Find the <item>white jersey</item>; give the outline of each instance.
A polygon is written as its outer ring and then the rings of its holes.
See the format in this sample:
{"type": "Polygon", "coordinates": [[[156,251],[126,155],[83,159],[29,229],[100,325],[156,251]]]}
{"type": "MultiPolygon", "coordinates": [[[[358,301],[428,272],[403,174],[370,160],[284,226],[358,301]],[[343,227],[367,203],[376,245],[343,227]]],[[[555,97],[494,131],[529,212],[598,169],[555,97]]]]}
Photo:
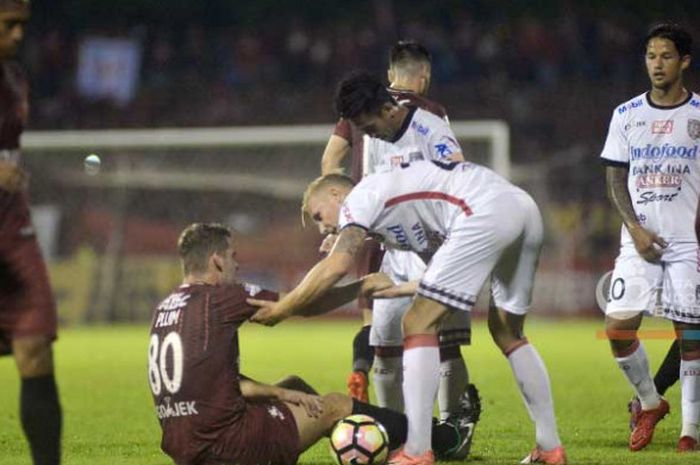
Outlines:
{"type": "Polygon", "coordinates": [[[434,161],[420,161],[413,163],[405,163],[396,169],[383,171],[363,178],[347,196],[341,208],[339,219],[339,228],[355,225],[381,236],[388,247],[409,250],[422,254],[432,255],[447,237],[454,219],[460,216],[469,216],[480,213],[481,208],[494,208],[488,201],[505,192],[524,192],[489,169],[469,162],[445,163],[434,161]]]}
{"type": "Polygon", "coordinates": [[[364,175],[372,174],[386,168],[398,166],[402,163],[424,160],[446,160],[454,154],[462,151],[451,128],[446,120],[430,112],[417,107],[406,107],[410,110],[403,125],[391,142],[376,138],[364,136],[364,175]]]}
{"type": "MultiPolygon", "coordinates": [[[[700,142],[700,97],[693,92],[683,103],[670,107],[660,107],[652,103],[647,92],[617,107],[613,113],[606,142],[600,157],[613,164],[629,165],[628,189],[637,218],[641,225],[671,242],[695,242],[694,222],[700,189],[700,167],[698,163],[698,153],[700,142]]],[[[622,243],[631,243],[631,238],[624,225],[622,231],[622,243]]]]}

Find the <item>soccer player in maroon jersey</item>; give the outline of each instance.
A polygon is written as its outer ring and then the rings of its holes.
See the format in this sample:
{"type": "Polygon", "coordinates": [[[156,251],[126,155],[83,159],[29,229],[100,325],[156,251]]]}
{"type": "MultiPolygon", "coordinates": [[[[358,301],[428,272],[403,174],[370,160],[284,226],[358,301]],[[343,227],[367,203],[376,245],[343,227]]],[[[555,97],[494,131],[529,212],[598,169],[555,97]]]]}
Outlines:
{"type": "MultiPolygon", "coordinates": [[[[260,383],[239,374],[239,347],[237,329],[258,310],[246,300],[250,298],[277,300],[278,294],[254,286],[237,282],[236,248],[232,232],[224,225],[197,223],[186,228],[180,236],[178,247],[184,274],[183,284],[160,303],[153,314],[148,355],[148,377],[162,431],[162,449],[180,465],[236,464],[243,465],[266,464],[294,464],[301,453],[328,433],[336,421],[350,414],[359,413],[370,415],[388,429],[391,448],[397,448],[406,439],[407,421],[403,414],[363,403],[341,394],[315,395],[308,386],[304,391],[260,383]]],[[[385,275],[375,274],[336,289],[328,296],[315,302],[304,315],[321,313],[355,299],[358,292],[369,292],[390,286],[385,275]]],[[[463,444],[460,430],[449,424],[441,423],[433,428],[435,450],[446,456],[458,453],[463,444]]],[[[296,386],[303,384],[296,378],[296,386]]]]}
{"type": "Polygon", "coordinates": [[[57,319],[55,305],[49,284],[47,270],[41,254],[30,217],[25,173],[20,166],[20,136],[25,126],[28,112],[28,85],[22,69],[14,60],[29,17],[29,2],[25,0],[0,0],[0,355],[13,353],[21,380],[20,407],[20,419],[35,465],[55,465],[60,463],[61,412],[54,375],[52,344],[57,332],[57,319]]]}
{"type": "MultiPolygon", "coordinates": [[[[425,98],[431,84],[431,55],[427,49],[415,41],[399,41],[392,48],[389,55],[389,68],[387,74],[390,85],[389,92],[399,103],[424,109],[447,121],[446,109],[438,103],[425,98]]],[[[466,316],[465,326],[446,331],[441,334],[440,356],[442,373],[439,394],[441,418],[445,418],[457,409],[465,389],[469,390],[468,400],[478,405],[478,392],[475,386],[469,384],[468,371],[459,346],[470,343],[469,315],[466,316]]],[[[347,119],[341,118],[337,123],[322,156],[322,175],[328,174],[341,168],[342,162],[351,150],[351,176],[356,183],[363,177],[363,133],[347,119]]],[[[363,314],[363,326],[353,340],[353,371],[348,379],[349,395],[362,400],[368,400],[368,373],[373,364],[372,349],[370,345],[371,303],[364,299],[359,299],[363,314]]],[[[374,371],[375,391],[379,389],[385,390],[381,398],[401,396],[401,364],[402,346],[374,347],[374,353],[379,364],[374,371]]],[[[382,252],[375,240],[365,242],[365,249],[358,266],[359,275],[377,271],[382,261],[382,252]]]]}

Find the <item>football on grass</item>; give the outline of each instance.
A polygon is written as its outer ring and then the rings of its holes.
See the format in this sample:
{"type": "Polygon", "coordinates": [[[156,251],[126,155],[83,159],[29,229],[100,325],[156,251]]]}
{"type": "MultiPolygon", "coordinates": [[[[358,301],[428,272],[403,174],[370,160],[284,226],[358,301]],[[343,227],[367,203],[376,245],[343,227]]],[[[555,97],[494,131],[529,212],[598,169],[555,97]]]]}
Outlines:
{"type": "Polygon", "coordinates": [[[366,415],[357,414],[346,417],[338,422],[331,433],[330,440],[331,453],[339,465],[383,465],[387,459],[389,442],[387,433],[384,427],[373,418],[366,415]]]}

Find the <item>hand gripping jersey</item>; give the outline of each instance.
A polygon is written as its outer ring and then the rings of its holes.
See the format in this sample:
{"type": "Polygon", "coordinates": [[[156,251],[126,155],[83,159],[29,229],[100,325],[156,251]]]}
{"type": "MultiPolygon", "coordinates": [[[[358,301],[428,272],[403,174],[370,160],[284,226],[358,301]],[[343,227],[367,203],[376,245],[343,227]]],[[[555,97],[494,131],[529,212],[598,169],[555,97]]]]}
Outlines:
{"type": "Polygon", "coordinates": [[[423,109],[409,106],[409,113],[399,131],[391,141],[387,141],[376,138],[365,137],[364,170],[365,175],[372,174],[385,167],[394,167],[404,163],[422,160],[435,160],[448,161],[449,157],[462,151],[451,128],[445,120],[423,109]]]}
{"type": "Polygon", "coordinates": [[[340,210],[339,225],[340,229],[352,225],[359,226],[383,237],[385,244],[389,247],[432,255],[447,237],[453,222],[457,217],[469,217],[496,196],[505,192],[524,192],[489,169],[469,162],[453,163],[443,163],[435,161],[420,161],[413,163],[406,163],[393,170],[389,169],[366,177],[348,194],[340,210]]]}
{"type": "MultiPolygon", "coordinates": [[[[697,162],[700,142],[700,96],[692,92],[685,101],[672,107],[660,107],[652,103],[647,92],[622,104],[614,110],[604,148],[601,155],[606,163],[629,167],[628,188],[634,209],[640,224],[671,242],[695,242],[694,221],[700,187],[700,167],[697,162]]],[[[622,232],[622,243],[631,243],[631,237],[624,226],[622,232]]]]}

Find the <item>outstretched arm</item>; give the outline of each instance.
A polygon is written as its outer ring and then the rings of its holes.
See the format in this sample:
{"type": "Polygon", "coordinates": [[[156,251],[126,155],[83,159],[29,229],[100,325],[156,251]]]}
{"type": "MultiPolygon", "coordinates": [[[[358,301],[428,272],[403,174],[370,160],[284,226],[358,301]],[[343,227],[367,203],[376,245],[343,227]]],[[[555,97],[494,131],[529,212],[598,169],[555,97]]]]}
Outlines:
{"type": "MultiPolygon", "coordinates": [[[[317,301],[335,285],[351,270],[356,256],[363,244],[367,232],[358,226],[350,226],[342,230],[334,247],[329,255],[314,266],[307,274],[299,285],[287,295],[275,303],[265,303],[251,319],[251,321],[272,326],[291,316],[303,314],[303,309],[308,309],[313,302],[317,301]]],[[[260,305],[254,300],[247,301],[254,305],[260,305]]]]}
{"type": "Polygon", "coordinates": [[[654,262],[658,261],[662,254],[662,248],[667,247],[667,242],[659,236],[643,227],[639,222],[635,213],[628,189],[627,184],[628,172],[629,168],[625,166],[610,165],[606,167],[606,181],[608,198],[618,211],[622,217],[622,219],[633,240],[637,251],[644,259],[650,262],[654,262]]]}

